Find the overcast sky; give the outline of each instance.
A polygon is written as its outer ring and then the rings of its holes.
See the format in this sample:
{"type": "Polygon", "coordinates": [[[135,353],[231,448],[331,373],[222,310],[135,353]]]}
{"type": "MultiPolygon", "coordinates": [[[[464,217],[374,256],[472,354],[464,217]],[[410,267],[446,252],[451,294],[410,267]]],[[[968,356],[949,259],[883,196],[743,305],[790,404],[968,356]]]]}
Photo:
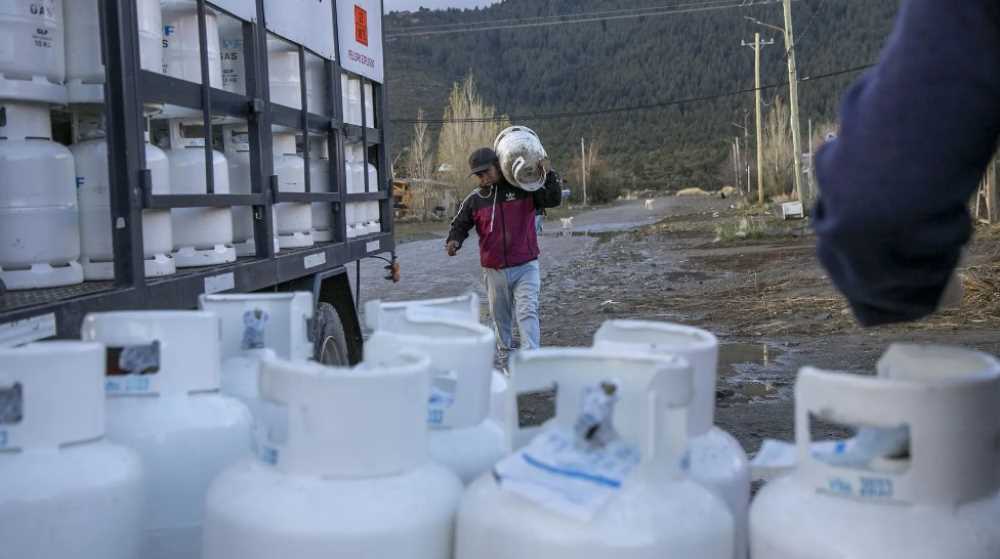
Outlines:
{"type": "Polygon", "coordinates": [[[472,8],[478,6],[486,6],[497,2],[500,0],[384,0],[384,8],[386,12],[407,10],[405,11],[415,11],[421,7],[425,7],[429,9],[444,9],[453,7],[460,8],[472,8]]]}

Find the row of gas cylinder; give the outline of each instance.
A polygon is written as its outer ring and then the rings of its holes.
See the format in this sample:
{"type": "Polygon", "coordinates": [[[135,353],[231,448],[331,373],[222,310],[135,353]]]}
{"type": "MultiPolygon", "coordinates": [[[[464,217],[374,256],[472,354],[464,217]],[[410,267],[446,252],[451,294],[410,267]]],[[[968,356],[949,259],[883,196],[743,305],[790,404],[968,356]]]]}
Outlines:
{"type": "MultiPolygon", "coordinates": [[[[6,36],[6,47],[0,58],[0,98],[56,104],[102,104],[105,71],[100,42],[102,34],[97,0],[7,0],[0,8],[0,35],[6,36]]],[[[199,29],[196,0],[136,0],[136,10],[141,68],[197,83],[202,81],[199,29]]],[[[205,15],[206,45],[210,86],[239,94],[246,94],[242,21],[217,12],[208,5],[205,15]]],[[[298,47],[270,35],[267,46],[271,102],[301,110],[303,85],[298,47]]],[[[345,73],[341,77],[343,115],[345,123],[377,127],[373,84],[345,73]]],[[[326,79],[326,66],[323,57],[308,55],[305,66],[305,88],[310,112],[328,114],[331,94],[326,79]]]]}
{"type": "Polygon", "coordinates": [[[704,330],[658,322],[608,321],[597,331],[592,348],[545,348],[514,354],[507,376],[493,370],[493,333],[479,324],[476,297],[366,305],[366,321],[373,329],[362,364],[351,368],[328,367],[309,360],[315,345],[309,336],[313,305],[308,293],[202,296],[202,311],[100,313],[85,317],[81,342],[40,343],[0,351],[0,548],[9,557],[106,559],[403,557],[417,559],[607,558],[919,558],[994,559],[1000,555],[998,464],[1000,363],[989,355],[957,348],[905,345],[891,346],[872,377],[802,368],[795,389],[796,461],[750,500],[750,475],[744,451],[733,438],[713,425],[718,341],[704,330]],[[811,439],[811,422],[818,420],[861,427],[857,436],[821,450],[811,439]],[[522,425],[520,405],[552,398],[556,415],[541,426],[522,425]]]}
{"type": "MultiPolygon", "coordinates": [[[[97,0],[12,0],[0,7],[0,31],[11,40],[10,57],[0,56],[0,248],[0,277],[8,289],[28,289],[61,286],[113,278],[112,228],[108,152],[103,123],[105,70],[102,62],[97,0]],[[68,149],[52,140],[51,107],[69,101],[74,121],[74,144],[68,149]]],[[[177,268],[220,264],[255,254],[251,206],[227,208],[184,208],[144,211],[142,222],[146,276],[153,277],[174,274],[177,268]]],[[[194,82],[201,82],[197,9],[194,0],[139,0],[137,4],[142,68],[194,82]]],[[[200,111],[166,104],[147,106],[150,119],[168,121],[170,149],[167,153],[147,141],[145,159],[152,178],[152,194],[207,194],[208,186],[200,111]]],[[[302,247],[334,239],[332,204],[281,203],[275,206],[275,249],[302,247]]],[[[224,151],[213,151],[213,193],[249,194],[251,190],[250,152],[246,124],[230,119],[215,119],[223,131],[224,151]]],[[[242,26],[235,22],[220,27],[219,16],[209,9],[207,15],[210,84],[243,94],[242,26]]],[[[302,82],[299,70],[299,50],[275,38],[267,43],[271,102],[297,108],[302,107],[302,82]]],[[[296,150],[296,131],[275,126],[272,136],[275,172],[280,192],[305,192],[305,162],[296,150]]],[[[348,194],[378,190],[379,171],[360,143],[345,144],[345,189],[348,194]]],[[[374,123],[373,86],[343,75],[345,120],[374,123]],[[362,116],[362,98],[369,111],[362,116]]],[[[379,202],[354,202],[345,206],[348,239],[382,231],[379,202]]],[[[325,137],[310,138],[310,192],[330,192],[329,151],[325,137]]],[[[325,76],[325,62],[314,56],[306,81],[310,111],[324,111],[329,94],[318,76],[325,76]]]]}

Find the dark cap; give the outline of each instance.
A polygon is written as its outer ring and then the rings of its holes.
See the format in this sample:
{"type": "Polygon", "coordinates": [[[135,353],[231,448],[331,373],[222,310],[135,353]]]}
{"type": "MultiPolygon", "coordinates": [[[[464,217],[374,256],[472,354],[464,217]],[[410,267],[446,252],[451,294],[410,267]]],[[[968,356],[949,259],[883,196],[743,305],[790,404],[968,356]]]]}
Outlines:
{"type": "Polygon", "coordinates": [[[489,169],[498,161],[497,155],[493,149],[487,147],[483,147],[476,150],[471,154],[469,160],[470,176],[489,169]]]}

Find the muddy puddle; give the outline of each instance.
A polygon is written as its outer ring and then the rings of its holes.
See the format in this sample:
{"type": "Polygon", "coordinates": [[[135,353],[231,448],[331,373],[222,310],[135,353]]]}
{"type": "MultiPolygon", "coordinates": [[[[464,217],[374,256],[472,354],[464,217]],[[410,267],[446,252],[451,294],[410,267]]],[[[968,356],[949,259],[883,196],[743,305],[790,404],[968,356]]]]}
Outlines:
{"type": "Polygon", "coordinates": [[[784,351],[773,347],[765,343],[722,343],[720,347],[718,365],[717,369],[720,377],[725,377],[741,373],[751,366],[768,367],[774,364],[775,360],[783,355],[784,351]]]}

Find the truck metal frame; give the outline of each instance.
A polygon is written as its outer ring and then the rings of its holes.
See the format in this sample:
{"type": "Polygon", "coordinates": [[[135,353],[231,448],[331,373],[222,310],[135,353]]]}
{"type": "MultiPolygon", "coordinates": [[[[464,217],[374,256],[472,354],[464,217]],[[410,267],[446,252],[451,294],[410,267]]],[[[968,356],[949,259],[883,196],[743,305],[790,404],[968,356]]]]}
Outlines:
{"type": "MultiPolygon", "coordinates": [[[[333,60],[325,60],[329,114],[310,112],[306,90],[306,47],[298,45],[302,88],[301,110],[270,104],[266,39],[265,0],[256,0],[256,21],[242,21],[246,95],[210,87],[205,9],[234,16],[212,0],[197,0],[202,77],[200,85],[140,68],[138,20],[135,0],[99,0],[103,51],[106,70],[105,91],[115,278],[113,282],[91,282],[64,288],[6,292],[0,296],[0,344],[22,343],[47,337],[77,338],[82,318],[89,312],[128,309],[194,309],[201,293],[299,289],[312,291],[317,301],[333,304],[342,320],[354,362],[360,358],[361,332],[344,264],[388,252],[394,260],[393,219],[384,85],[368,80],[373,85],[376,121],[380,128],[366,121],[366,109],[362,106],[362,126],[344,123],[340,83],[342,51],[333,60]],[[145,161],[143,103],[168,103],[202,111],[206,138],[211,138],[212,116],[225,115],[247,120],[252,174],[251,194],[214,194],[211,169],[213,141],[205,141],[207,195],[154,195],[145,161]],[[231,264],[179,270],[175,275],[145,279],[141,219],[144,208],[253,206],[256,257],[240,258],[231,264]],[[330,192],[313,192],[307,171],[305,193],[279,193],[272,158],[271,125],[281,125],[304,132],[306,162],[309,166],[309,135],[327,134],[330,151],[330,192]],[[331,202],[334,214],[334,241],[301,249],[282,250],[276,254],[272,245],[274,204],[281,202],[331,202]],[[344,144],[348,141],[363,141],[366,167],[374,152],[380,181],[376,192],[368,192],[365,172],[366,193],[345,193],[344,144]],[[344,213],[347,202],[379,201],[382,221],[382,232],[348,240],[344,213]]],[[[334,3],[331,22],[337,46],[337,11],[334,3]]]]}

